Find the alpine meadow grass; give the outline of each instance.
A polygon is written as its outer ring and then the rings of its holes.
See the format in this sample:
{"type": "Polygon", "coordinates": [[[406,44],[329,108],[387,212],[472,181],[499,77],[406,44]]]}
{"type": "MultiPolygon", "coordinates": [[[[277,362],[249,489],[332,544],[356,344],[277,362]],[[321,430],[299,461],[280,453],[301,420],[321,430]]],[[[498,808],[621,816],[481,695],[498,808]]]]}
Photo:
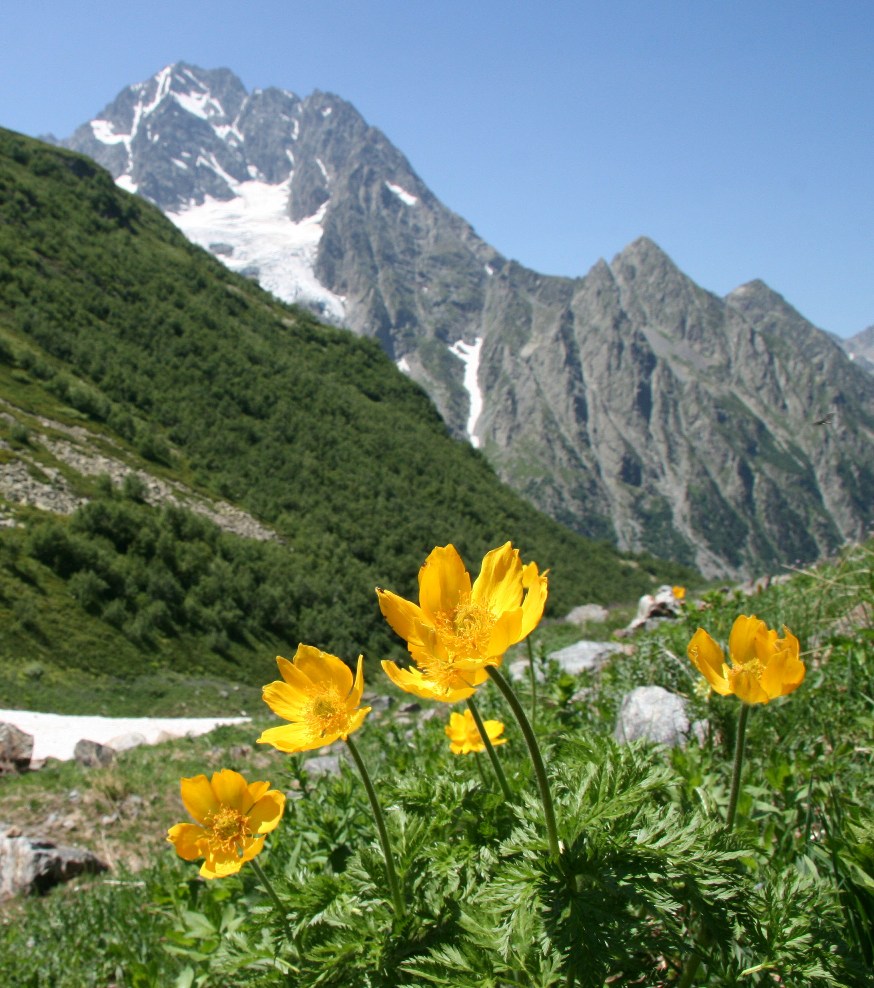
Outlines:
{"type": "MultiPolygon", "coordinates": [[[[874,781],[871,740],[874,723],[874,547],[868,544],[747,598],[735,591],[687,592],[679,617],[637,635],[599,671],[569,676],[544,657],[534,699],[530,680],[505,675],[510,657],[525,657],[524,628],[538,657],[568,633],[534,615],[528,594],[546,594],[546,585],[522,575],[511,547],[486,562],[477,592],[462,566],[425,578],[419,604],[393,603],[410,652],[414,685],[428,673],[426,651],[432,649],[452,690],[472,689],[484,736],[464,698],[412,704],[373,664],[355,669],[308,645],[264,693],[281,727],[265,713],[253,724],[122,756],[101,799],[154,798],[161,824],[147,806],[126,832],[143,835],[137,870],[73,883],[41,898],[11,901],[0,914],[0,983],[20,986],[370,986],[374,988],[523,986],[869,986],[874,958],[874,781]],[[684,696],[698,729],[677,749],[612,739],[616,715],[624,694],[639,685],[660,685],[684,696]],[[193,820],[181,836],[185,857],[216,861],[204,878],[163,840],[179,818],[179,777],[193,820]],[[509,616],[489,640],[517,653],[482,644],[485,614],[470,607],[471,598],[504,615],[523,608],[518,628],[509,616]],[[311,758],[320,740],[332,745],[339,772],[319,774],[311,758]],[[505,784],[478,763],[487,738],[496,747],[505,784]],[[525,728],[494,670],[527,717],[525,728]],[[452,611],[455,625],[429,620],[452,611]],[[473,612],[477,635],[462,635],[473,612]],[[527,730],[541,755],[537,767],[527,730]]],[[[77,765],[0,780],[4,806],[25,808],[91,782],[77,765]]],[[[95,811],[90,842],[103,840],[95,811]]]]}

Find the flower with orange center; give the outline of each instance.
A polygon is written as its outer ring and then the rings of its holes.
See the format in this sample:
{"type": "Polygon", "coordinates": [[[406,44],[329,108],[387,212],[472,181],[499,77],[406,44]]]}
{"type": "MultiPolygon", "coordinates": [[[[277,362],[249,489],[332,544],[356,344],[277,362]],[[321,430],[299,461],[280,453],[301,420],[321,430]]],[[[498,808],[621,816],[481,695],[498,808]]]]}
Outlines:
{"type": "MultiPolygon", "coordinates": [[[[450,740],[450,751],[455,754],[465,754],[485,751],[485,744],[480,734],[473,716],[470,710],[465,710],[463,714],[455,712],[451,713],[449,723],[445,728],[445,732],[450,740]]],[[[499,736],[504,732],[505,726],[502,722],[495,720],[485,720],[483,724],[490,742],[494,746],[506,743],[507,739],[499,736]]]]}
{"type": "Polygon", "coordinates": [[[197,823],[181,823],[169,828],[167,840],[174,844],[178,854],[185,860],[205,859],[199,873],[209,879],[228,876],[239,871],[243,863],[252,859],[262,850],[265,835],[276,828],[284,811],[286,797],[277,790],[270,790],[268,781],[247,783],[243,776],[231,769],[222,769],[209,779],[204,775],[181,779],[181,797],[186,809],[197,823]]]}
{"type": "Polygon", "coordinates": [[[282,681],[274,681],[263,688],[263,698],[273,712],[291,723],[265,730],[257,742],[269,744],[281,751],[289,753],[311,750],[329,745],[338,739],[346,740],[349,735],[360,727],[371,707],[359,707],[363,691],[363,656],[359,656],[354,680],[351,670],[340,658],[307,645],[300,644],[292,662],[278,655],[277,661],[282,681]]]}
{"type": "Polygon", "coordinates": [[[434,548],[419,572],[419,605],[377,587],[380,610],[395,632],[406,641],[415,666],[404,669],[389,661],[381,663],[390,679],[399,687],[421,697],[451,703],[470,697],[487,677],[487,666],[499,666],[507,649],[529,635],[541,619],[547,595],[547,575],[539,573],[536,563],[522,564],[518,551],[509,542],[485,555],[479,575],[473,583],[454,545],[434,548]]]}
{"type": "Polygon", "coordinates": [[[776,698],[791,693],[801,684],[805,676],[805,667],[799,656],[799,640],[784,626],[784,638],[779,638],[776,630],[769,629],[763,621],[754,616],[740,615],[734,622],[729,639],[729,657],[732,665],[726,663],[723,650],[704,629],[698,628],[688,646],[688,657],[719,695],[735,695],[748,704],[767,703],[776,698]]]}

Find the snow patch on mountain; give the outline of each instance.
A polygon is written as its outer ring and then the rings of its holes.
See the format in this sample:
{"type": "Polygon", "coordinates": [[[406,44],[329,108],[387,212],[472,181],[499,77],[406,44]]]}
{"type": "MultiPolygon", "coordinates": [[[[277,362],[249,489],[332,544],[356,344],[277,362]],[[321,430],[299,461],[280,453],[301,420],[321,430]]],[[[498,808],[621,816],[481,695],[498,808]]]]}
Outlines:
{"type": "Polygon", "coordinates": [[[469,410],[466,429],[471,446],[479,447],[479,440],[475,433],[475,429],[483,407],[483,397],[478,384],[478,372],[483,338],[478,336],[473,344],[468,344],[462,338],[449,347],[451,353],[461,359],[464,364],[464,374],[463,383],[469,397],[469,410]]]}
{"type": "Polygon", "coordinates": [[[409,193],[400,186],[387,181],[385,183],[386,187],[408,206],[416,205],[418,201],[417,197],[409,193]]]}
{"type": "Polygon", "coordinates": [[[201,203],[167,215],[190,240],[208,249],[216,243],[226,247],[217,255],[232,270],[256,277],[261,286],[286,302],[303,304],[314,307],[328,320],[341,324],[345,316],[345,300],[324,287],[315,276],[314,269],[318,245],[323,232],[324,206],[314,215],[296,223],[288,217],[289,180],[275,185],[256,180],[239,183],[230,180],[237,196],[225,202],[208,197],[201,203]]]}

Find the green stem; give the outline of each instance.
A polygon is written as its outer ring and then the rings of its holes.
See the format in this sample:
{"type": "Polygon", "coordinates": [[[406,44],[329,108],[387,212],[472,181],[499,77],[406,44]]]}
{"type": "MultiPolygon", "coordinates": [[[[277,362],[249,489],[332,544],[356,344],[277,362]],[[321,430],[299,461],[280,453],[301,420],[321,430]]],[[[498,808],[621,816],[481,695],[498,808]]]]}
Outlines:
{"type": "Polygon", "coordinates": [[[747,722],[751,708],[750,704],[742,703],[738,721],[731,788],[726,820],[726,831],[731,832],[734,825],[740,788],[747,722]]]}
{"type": "Polygon", "coordinates": [[[527,717],[512,688],[496,667],[487,665],[487,672],[504,697],[514,714],[528,746],[543,806],[545,824],[550,852],[556,859],[561,855],[553,803],[545,769],[538,743],[527,717]]]}
{"type": "Polygon", "coordinates": [[[477,767],[483,787],[484,789],[488,787],[479,752],[474,752],[477,767]]]}
{"type": "MultiPolygon", "coordinates": [[[[732,780],[726,819],[726,832],[730,833],[733,829],[735,821],[741,781],[746,729],[751,706],[742,702],[738,720],[732,776],[732,780]]],[[[697,947],[688,959],[677,988],[691,988],[693,982],[703,958],[697,947]]],[[[703,936],[697,937],[698,945],[702,945],[703,936]]]]}
{"type": "Polygon", "coordinates": [[[496,753],[477,708],[471,696],[466,701],[477,727],[478,731],[483,742],[505,798],[508,802],[512,802],[512,794],[496,753]]]}
{"type": "Polygon", "coordinates": [[[530,676],[532,696],[531,705],[531,721],[533,726],[536,727],[537,702],[537,678],[534,663],[534,659],[533,648],[530,635],[526,640],[528,656],[529,676],[530,676]]]}
{"type": "Polygon", "coordinates": [[[292,935],[287,921],[286,912],[276,892],[260,864],[256,858],[252,858],[250,862],[261,884],[271,899],[279,917],[283,925],[284,932],[289,945],[292,941],[292,935]]]}
{"type": "Polygon", "coordinates": [[[351,738],[347,737],[345,741],[361,776],[370,802],[384,856],[388,883],[391,893],[396,915],[400,918],[405,912],[403,900],[394,865],[393,855],[383,814],[376,793],[365,765],[358,751],[351,738]]]}

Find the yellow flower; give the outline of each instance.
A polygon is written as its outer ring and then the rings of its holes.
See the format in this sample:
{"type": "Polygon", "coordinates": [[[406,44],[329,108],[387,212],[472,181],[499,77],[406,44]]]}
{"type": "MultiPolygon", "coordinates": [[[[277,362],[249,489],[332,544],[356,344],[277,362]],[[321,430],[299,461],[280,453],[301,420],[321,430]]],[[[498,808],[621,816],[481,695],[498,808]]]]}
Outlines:
{"type": "Polygon", "coordinates": [[[377,587],[380,609],[393,630],[406,641],[415,666],[404,670],[388,660],[381,663],[390,679],[399,687],[421,697],[451,703],[468,698],[487,677],[486,666],[499,666],[506,649],[528,636],[541,620],[547,595],[547,576],[533,562],[523,566],[518,552],[509,542],[485,555],[478,578],[473,582],[453,544],[433,549],[419,572],[419,605],[377,587]]]}
{"type": "Polygon", "coordinates": [[[291,724],[264,730],[257,742],[269,744],[281,751],[289,753],[311,750],[329,745],[339,738],[344,740],[360,727],[371,707],[359,707],[363,691],[363,657],[359,655],[354,682],[351,670],[340,658],[301,643],[292,662],[278,655],[277,660],[282,681],[274,681],[263,688],[263,698],[273,712],[291,724]]]}
{"type": "MultiPolygon", "coordinates": [[[[449,723],[445,728],[445,732],[450,740],[450,750],[455,754],[465,754],[484,751],[485,746],[470,710],[465,710],[463,714],[455,712],[451,713],[449,723]]],[[[493,746],[506,743],[507,739],[499,736],[504,732],[505,725],[501,722],[496,720],[487,720],[482,723],[493,746]]]]}
{"type": "Polygon", "coordinates": [[[794,691],[805,678],[805,667],[799,656],[799,641],[784,625],[784,638],[778,638],[776,630],[767,628],[765,622],[754,616],[740,615],[735,621],[729,637],[729,653],[731,665],[726,663],[722,649],[705,630],[698,628],[688,646],[688,657],[717,693],[724,695],[735,695],[748,704],[765,703],[794,691]]]}
{"type": "Polygon", "coordinates": [[[244,862],[252,859],[262,850],[265,835],[276,828],[284,811],[286,797],[277,790],[269,790],[269,781],[247,782],[242,775],[229,768],[214,773],[211,780],[204,775],[181,779],[181,797],[186,809],[198,824],[181,823],[169,828],[167,840],[174,844],[178,855],[189,861],[205,858],[199,874],[208,879],[224,877],[238,872],[244,862]]]}
{"type": "Polygon", "coordinates": [[[679,602],[685,601],[686,592],[686,588],[680,585],[676,585],[672,587],[672,593],[675,599],[679,602]]]}

